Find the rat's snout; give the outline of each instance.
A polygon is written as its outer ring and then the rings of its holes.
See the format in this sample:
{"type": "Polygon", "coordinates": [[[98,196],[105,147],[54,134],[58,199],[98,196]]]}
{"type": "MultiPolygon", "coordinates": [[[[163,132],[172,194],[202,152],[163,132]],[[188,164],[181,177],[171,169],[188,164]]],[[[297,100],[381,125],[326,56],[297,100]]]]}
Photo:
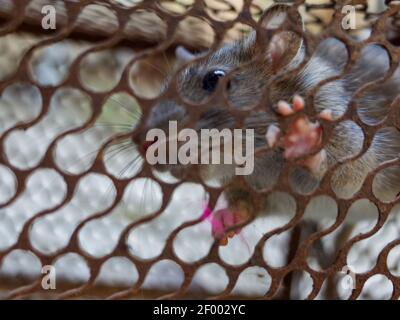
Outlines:
{"type": "Polygon", "coordinates": [[[145,132],[137,134],[132,136],[132,140],[136,145],[140,153],[144,156],[145,156],[147,151],[149,147],[158,141],[158,137],[156,137],[153,139],[148,140],[146,137],[148,130],[145,130],[145,132]]]}
{"type": "Polygon", "coordinates": [[[161,130],[166,138],[169,136],[169,125],[172,120],[178,123],[178,125],[182,124],[183,120],[185,119],[186,113],[185,109],[172,101],[164,101],[160,103],[153,106],[146,120],[145,125],[143,129],[140,133],[136,134],[132,137],[132,141],[137,145],[140,152],[145,155],[149,147],[158,141],[158,136],[151,135],[152,139],[148,139],[148,134],[151,130],[156,129],[161,130]]]}
{"type": "Polygon", "coordinates": [[[142,144],[139,144],[140,151],[144,154],[145,154],[150,146],[157,142],[158,138],[156,136],[154,139],[149,141],[145,140],[140,143],[142,144]]]}

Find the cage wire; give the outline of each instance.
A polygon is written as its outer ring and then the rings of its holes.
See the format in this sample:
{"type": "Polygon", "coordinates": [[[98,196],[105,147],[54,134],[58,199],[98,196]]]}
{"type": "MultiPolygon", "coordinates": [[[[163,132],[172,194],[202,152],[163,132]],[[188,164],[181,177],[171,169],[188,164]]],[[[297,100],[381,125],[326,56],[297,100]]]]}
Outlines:
{"type": "MultiPolygon", "coordinates": [[[[324,128],[331,129],[343,122],[351,122],[363,138],[356,153],[345,155],[337,164],[330,166],[319,183],[300,193],[290,182],[291,163],[284,166],[276,183],[263,190],[250,189],[258,202],[266,201],[266,209],[242,224],[240,233],[223,245],[212,234],[210,220],[201,218],[206,206],[217,206],[226,187],[204,179],[196,166],[190,167],[184,177],[178,177],[148,164],[131,138],[140,133],[154,106],[167,99],[177,98],[188,114],[195,117],[201,109],[179,96],[179,89],[165,84],[177,77],[176,48],[182,46],[204,59],[219,48],[259,30],[257,26],[265,10],[273,5],[273,0],[157,0],[61,1],[0,0],[0,297],[4,299],[27,298],[126,298],[185,298],[338,299],[398,299],[400,294],[400,221],[399,210],[400,174],[399,151],[395,142],[379,155],[379,162],[350,183],[338,187],[331,183],[340,168],[363,161],[375,142],[390,136],[399,143],[400,107],[396,89],[382,102],[375,96],[377,105],[388,105],[375,115],[376,121],[368,121],[356,100],[365,93],[373,100],[375,91],[396,75],[399,58],[399,6],[396,1],[362,0],[355,1],[305,0],[282,2],[302,16],[304,31],[289,23],[306,41],[306,59],[310,58],[323,41],[338,41],[342,47],[338,55],[344,58],[343,68],[335,74],[326,73],[310,92],[312,98],[324,84],[336,81],[350,73],[366,47],[375,46],[386,58],[379,76],[355,88],[342,117],[332,124],[321,122],[324,128]],[[46,4],[55,8],[56,28],[43,28],[46,4]],[[47,265],[55,268],[56,287],[52,289],[42,287],[47,265]],[[355,28],[345,29],[342,24],[349,8],[354,8],[355,28]]],[[[223,86],[218,88],[215,96],[226,97],[223,86]]],[[[228,111],[234,113],[224,97],[223,103],[228,111]]],[[[201,108],[215,103],[211,100],[203,102],[201,108]]],[[[248,110],[238,116],[244,118],[253,111],[248,110]]]]}

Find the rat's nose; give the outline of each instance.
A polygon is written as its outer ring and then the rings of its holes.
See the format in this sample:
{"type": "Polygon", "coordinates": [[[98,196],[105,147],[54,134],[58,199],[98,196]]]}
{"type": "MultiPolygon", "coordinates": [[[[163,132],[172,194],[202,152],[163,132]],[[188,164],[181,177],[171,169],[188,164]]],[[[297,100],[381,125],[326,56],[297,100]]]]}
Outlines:
{"type": "Polygon", "coordinates": [[[144,155],[150,146],[156,142],[158,140],[157,137],[154,140],[150,141],[145,139],[145,135],[139,134],[135,135],[132,138],[133,143],[136,144],[137,147],[140,152],[144,155]]]}
{"type": "Polygon", "coordinates": [[[147,154],[146,153],[149,147],[155,143],[156,141],[157,143],[158,138],[156,137],[155,139],[151,141],[147,141],[147,140],[139,144],[140,146],[140,150],[143,154],[147,154]]]}

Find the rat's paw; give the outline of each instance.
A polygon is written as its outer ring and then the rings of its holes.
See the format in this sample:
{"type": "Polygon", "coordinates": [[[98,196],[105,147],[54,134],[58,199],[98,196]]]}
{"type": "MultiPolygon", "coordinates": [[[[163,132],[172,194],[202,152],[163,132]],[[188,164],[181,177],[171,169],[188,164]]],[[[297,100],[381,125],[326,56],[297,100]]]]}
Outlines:
{"type": "Polygon", "coordinates": [[[284,149],[284,158],[288,160],[295,160],[302,157],[306,156],[315,151],[320,146],[322,139],[322,129],[321,125],[317,122],[312,122],[306,117],[302,117],[295,120],[291,125],[287,133],[283,138],[282,145],[284,149]]]}
{"type": "MultiPolygon", "coordinates": [[[[283,155],[285,159],[291,161],[306,157],[301,164],[315,174],[318,175],[326,169],[327,161],[326,151],[322,149],[318,153],[311,155],[321,147],[322,135],[322,127],[319,122],[311,122],[307,116],[301,116],[292,122],[287,132],[283,135],[280,128],[276,125],[270,125],[267,130],[266,139],[269,147],[273,148],[277,146],[281,147],[284,151],[283,155]]],[[[304,99],[298,95],[294,95],[292,105],[285,101],[279,101],[275,110],[280,116],[288,117],[304,109],[305,105],[304,99]]],[[[333,115],[331,110],[325,109],[318,114],[318,118],[325,121],[333,121],[333,115]]]]}
{"type": "Polygon", "coordinates": [[[314,175],[320,176],[325,171],[327,164],[327,155],[325,150],[321,149],[318,153],[311,155],[313,153],[321,147],[322,135],[322,126],[317,122],[312,122],[306,117],[301,117],[293,122],[288,132],[282,140],[282,143],[284,151],[283,155],[286,160],[295,160],[299,158],[306,157],[300,164],[309,169],[314,175]],[[305,156],[310,155],[309,158],[305,156]]]}
{"type": "Polygon", "coordinates": [[[266,139],[269,147],[272,148],[278,146],[282,147],[284,151],[283,155],[285,159],[291,161],[303,157],[309,156],[302,161],[302,165],[310,170],[312,173],[317,174],[326,166],[327,159],[325,150],[322,150],[314,155],[311,155],[314,152],[319,148],[322,140],[322,127],[318,122],[314,123],[310,121],[307,117],[301,117],[293,122],[286,135],[282,136],[282,133],[278,126],[274,125],[270,125],[267,130],[266,139]]]}
{"type": "Polygon", "coordinates": [[[210,219],[212,228],[212,234],[215,239],[219,239],[220,245],[227,245],[229,238],[233,237],[241,232],[241,228],[238,228],[227,233],[224,232],[228,229],[243,222],[249,218],[249,214],[247,210],[238,208],[236,208],[233,210],[225,208],[217,211],[212,215],[210,219]]]}

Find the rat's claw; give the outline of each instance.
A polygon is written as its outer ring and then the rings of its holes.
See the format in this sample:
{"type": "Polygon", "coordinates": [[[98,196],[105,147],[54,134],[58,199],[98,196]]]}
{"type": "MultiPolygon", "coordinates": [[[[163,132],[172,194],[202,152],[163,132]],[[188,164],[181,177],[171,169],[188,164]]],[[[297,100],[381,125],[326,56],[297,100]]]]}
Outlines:
{"type": "Polygon", "coordinates": [[[277,145],[281,132],[281,131],[278,126],[277,126],[273,124],[269,126],[266,133],[266,140],[268,144],[269,147],[272,148],[277,145]]]}
{"type": "Polygon", "coordinates": [[[288,102],[282,100],[278,102],[276,110],[277,112],[278,113],[283,116],[288,116],[294,114],[294,111],[288,102]]]}
{"type": "MultiPolygon", "coordinates": [[[[287,133],[282,138],[280,129],[274,125],[269,126],[266,135],[266,139],[269,147],[273,147],[278,144],[283,147],[284,151],[283,155],[286,160],[296,160],[303,157],[307,157],[301,163],[317,176],[325,169],[327,162],[327,158],[326,151],[322,149],[317,153],[311,156],[320,146],[322,139],[322,127],[319,122],[311,122],[306,116],[302,116],[294,120],[287,133]]],[[[293,98],[292,106],[285,101],[278,101],[276,112],[282,116],[290,116],[304,109],[305,107],[305,101],[301,96],[296,94],[293,98]]],[[[333,121],[333,115],[331,109],[326,109],[319,113],[318,118],[327,121],[333,121]]]]}
{"type": "Polygon", "coordinates": [[[294,94],[292,106],[287,102],[283,100],[281,100],[277,103],[276,112],[282,116],[289,116],[304,109],[305,107],[305,102],[304,100],[301,96],[296,94],[295,96],[294,94]]]}
{"type": "Polygon", "coordinates": [[[305,102],[303,98],[299,95],[294,95],[293,100],[293,108],[295,112],[297,112],[305,108],[305,102]]]}
{"type": "Polygon", "coordinates": [[[325,109],[319,113],[318,117],[321,119],[328,121],[333,121],[333,115],[332,110],[329,109],[325,109]]]}

